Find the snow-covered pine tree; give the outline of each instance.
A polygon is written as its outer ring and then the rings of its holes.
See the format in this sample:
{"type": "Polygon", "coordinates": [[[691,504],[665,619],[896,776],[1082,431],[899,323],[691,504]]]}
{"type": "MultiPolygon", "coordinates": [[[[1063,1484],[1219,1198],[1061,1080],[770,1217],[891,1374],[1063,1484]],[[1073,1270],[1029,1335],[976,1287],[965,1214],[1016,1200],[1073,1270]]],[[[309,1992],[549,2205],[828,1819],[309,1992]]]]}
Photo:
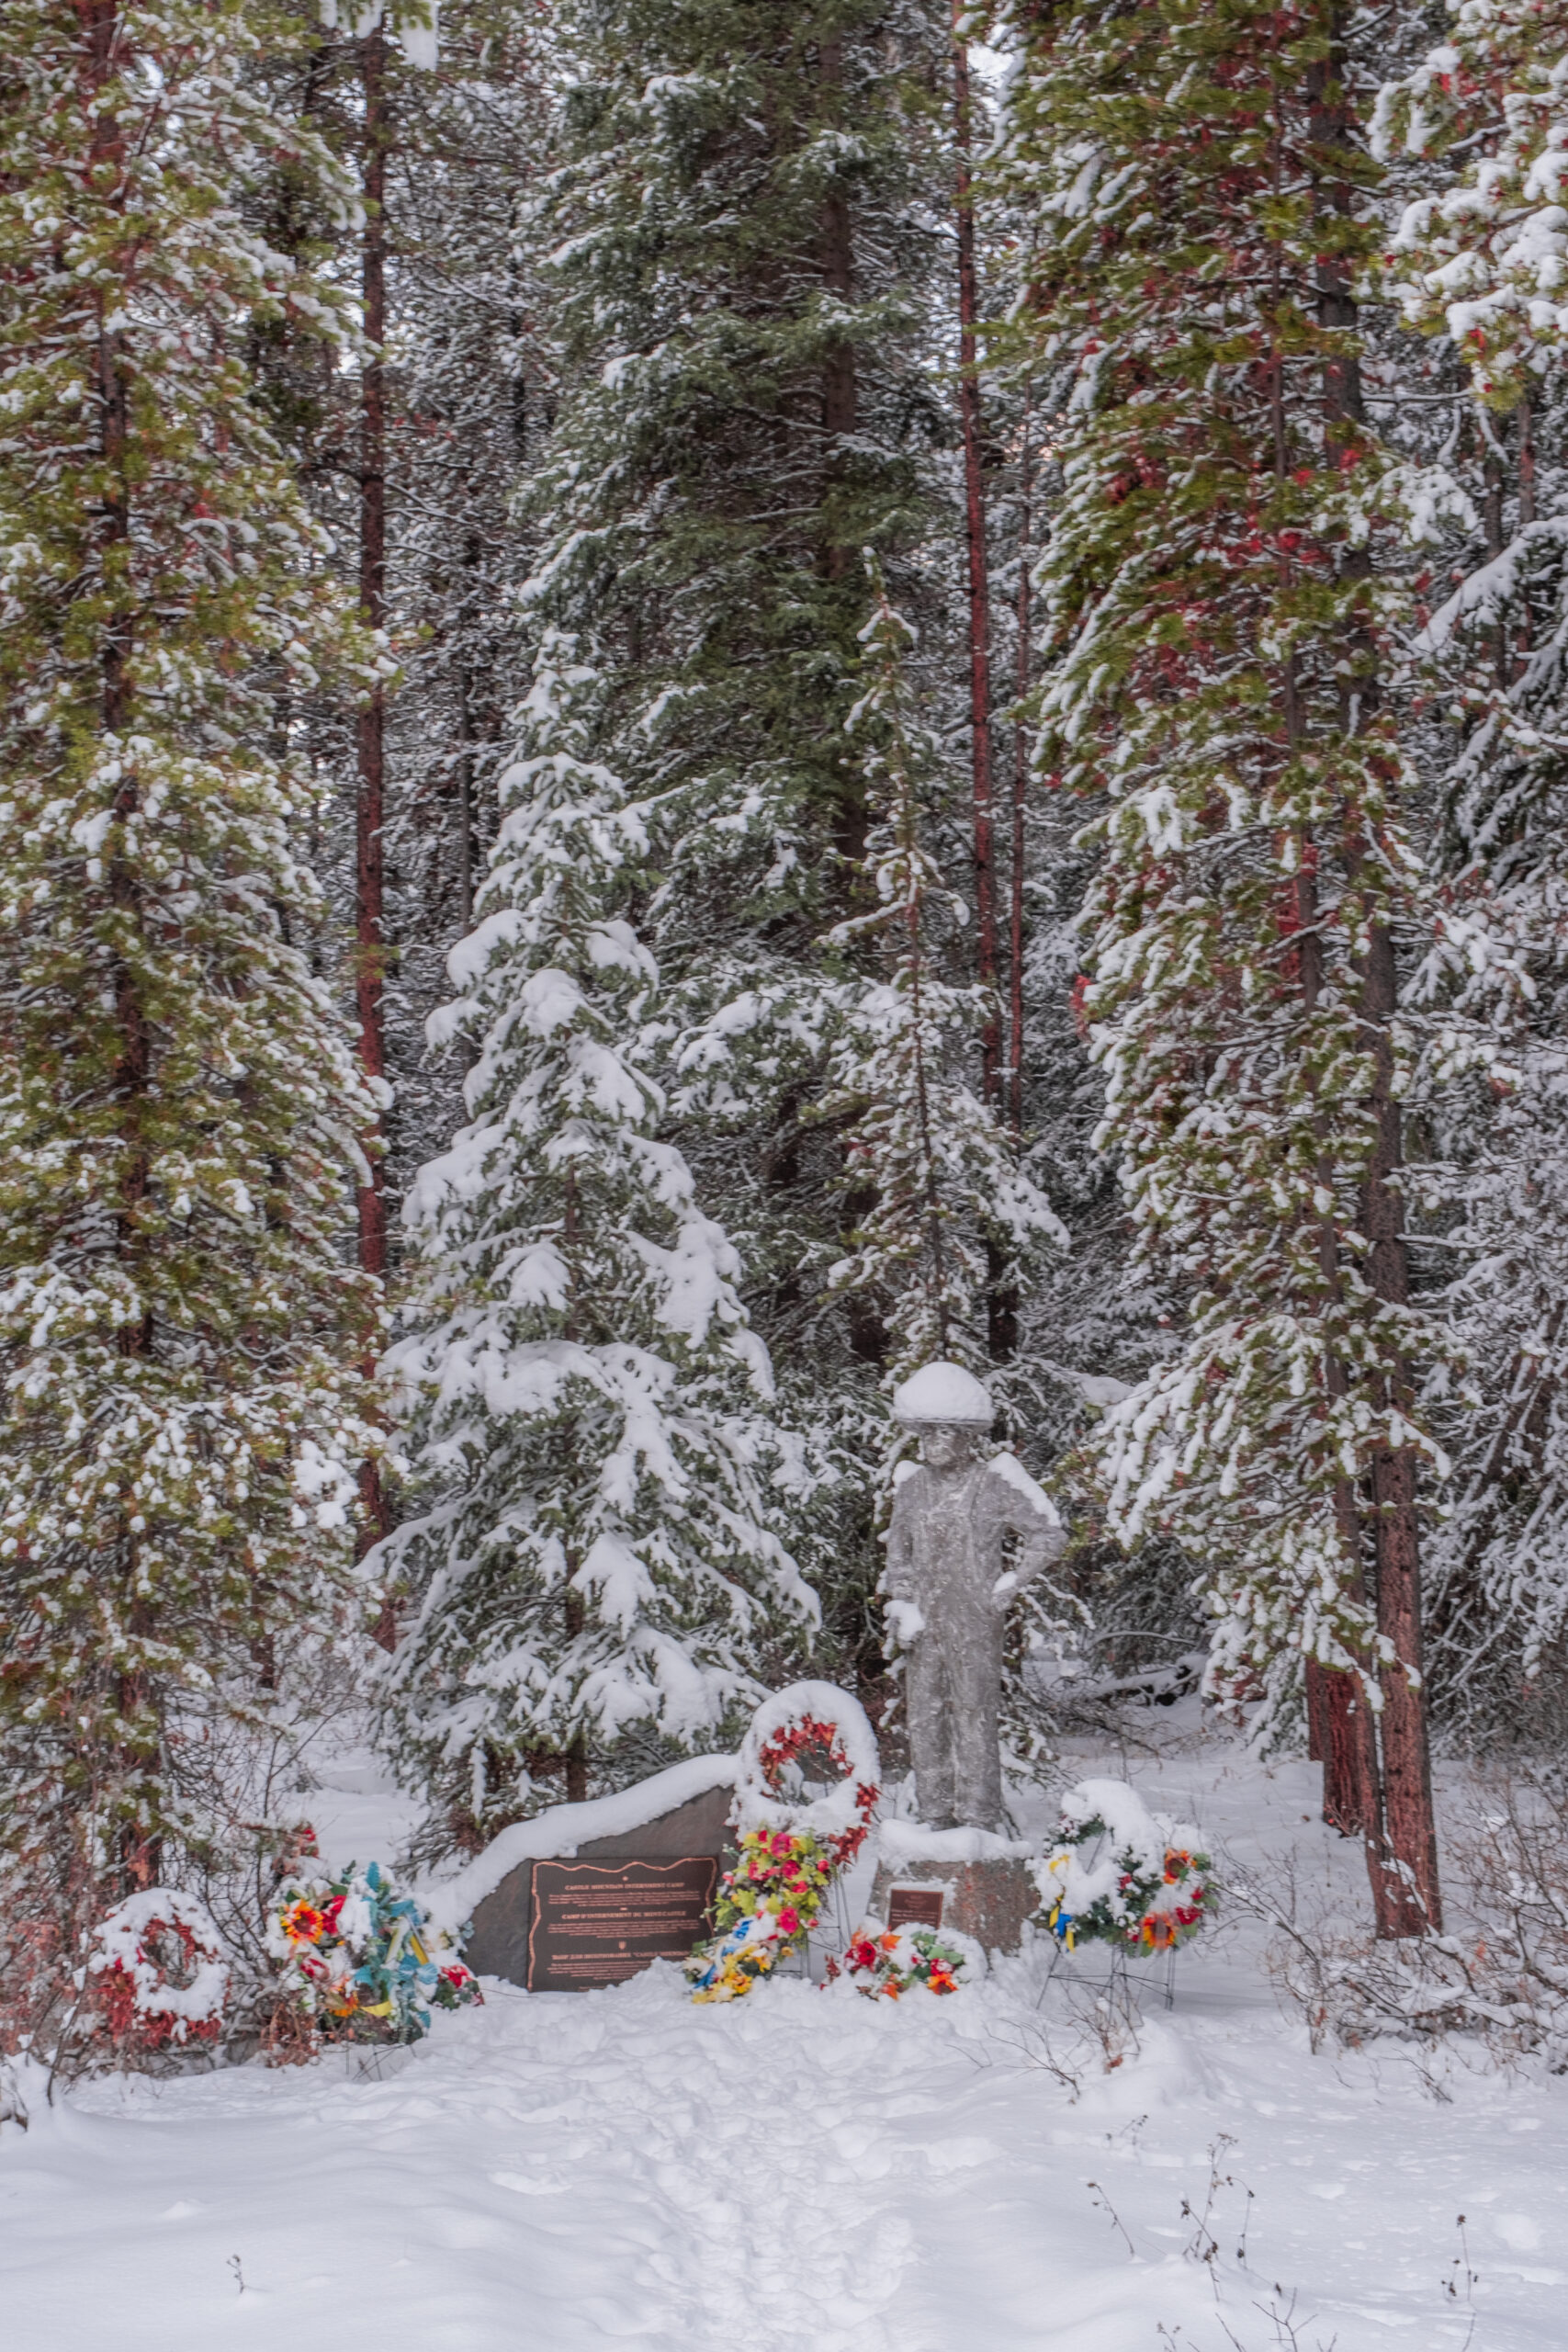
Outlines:
{"type": "Polygon", "coordinates": [[[1444,1128],[1444,1252],[1457,1268],[1446,1304],[1473,1367],[1463,1398],[1438,1402],[1436,1420],[1454,1456],[1453,1509],[1431,1539],[1428,1648],[1435,1704],[1472,1734],[1559,1722],[1568,1682],[1568,1494],[1562,1481],[1568,1198],[1562,1026],[1568,883],[1562,775],[1568,738],[1568,484],[1563,366],[1568,321],[1558,283],[1568,247],[1558,198],[1567,125],[1568,9],[1460,0],[1444,46],[1382,93],[1375,132],[1392,170],[1433,188],[1406,207],[1385,260],[1386,279],[1404,322],[1431,338],[1438,380],[1453,386],[1453,413],[1439,421],[1475,505],[1474,529],[1454,548],[1453,582],[1418,642],[1458,736],[1434,858],[1453,911],[1449,952],[1431,958],[1432,994],[1483,1022],[1495,1036],[1499,1067],[1474,1073],[1444,1128]]]}
{"type": "Polygon", "coordinates": [[[372,1341],[377,1296],[342,1256],[357,1134],[370,1116],[345,1030],[292,941],[311,921],[312,892],[295,849],[310,808],[271,690],[310,687],[333,662],[365,684],[380,658],[348,618],[240,358],[252,322],[288,313],[331,335],[337,315],[331,294],[243,226],[235,198],[281,152],[346,203],[324,154],[268,111],[249,76],[256,42],[241,0],[40,0],[7,12],[0,82],[0,697],[4,813],[0,848],[0,1834],[42,1915],[106,1896],[189,1868],[233,1829],[191,1795],[202,1742],[287,1674],[288,1654],[341,1605],[354,1464],[367,1444],[358,1363],[372,1341]]]}
{"type": "Polygon", "coordinates": [[[864,1475],[882,1447],[885,1333],[863,1292],[827,1287],[857,1216],[836,1131],[810,1114],[824,1080],[829,1007],[818,938],[849,906],[865,836],[865,779],[844,738],[870,603],[860,550],[875,545],[903,606],[940,632],[955,574],[956,515],[939,470],[954,432],[951,403],[929,366],[930,321],[951,307],[939,232],[953,184],[942,152],[951,29],[941,0],[814,0],[788,12],[761,0],[576,0],[560,19],[570,64],[559,165],[544,200],[564,356],[562,405],[532,509],[545,541],[533,590],[535,614],[570,634],[607,684],[600,753],[649,812],[656,888],[643,927],[663,974],[670,1120],[704,1198],[741,1251],[750,1312],[780,1372],[783,1418],[807,1433],[817,1473],[797,1496],[790,1545],[826,1594],[832,1660],[870,1685],[882,1670],[870,1597],[880,1567],[864,1475]]]}
{"type": "Polygon", "coordinates": [[[701,1211],[684,1158],[660,1132],[665,1105],[643,1054],[658,975],[629,919],[647,849],[643,815],[594,750],[604,683],[554,633],[544,642],[524,712],[522,755],[502,778],[504,815],[473,933],[451,957],[461,997],[439,1017],[438,1035],[467,1031],[479,1047],[466,1090],[473,1121],[412,1188],[408,1216],[426,1257],[422,1327],[389,1361],[418,1400],[414,1441],[426,1506],[384,1549],[418,1600],[386,1679],[386,1737],[412,1781],[444,1800],[443,1835],[474,1838],[529,1808],[537,1789],[577,1799],[615,1772],[615,1747],[636,1734],[678,1747],[720,1740],[755,1693],[764,1645],[815,1618],[816,1604],[767,1521],[769,1473],[782,1453],[766,1408],[772,1374],[738,1296],[739,1260],[721,1228],[701,1211]]]}
{"type": "Polygon", "coordinates": [[[986,1246],[1005,1238],[1004,1281],[1014,1288],[1045,1243],[1065,1246],[1067,1237],[1046,1200],[1018,1169],[1008,1130],[968,1083],[977,1039],[995,1011],[992,990],[945,978],[969,912],[924,846],[922,801],[942,775],[942,750],[919,716],[907,666],[916,632],[891,603],[879,562],[867,552],[874,606],[863,630],[864,689],[846,719],[866,780],[869,824],[860,895],[871,908],[835,925],[824,942],[835,956],[873,968],[842,983],[818,1116],[836,1123],[843,1139],[846,1186],[862,1205],[850,1252],[829,1272],[831,1290],[857,1289],[871,1298],[889,1340],[885,1385],[893,1385],[935,1357],[983,1366],[987,1359],[987,1302],[997,1276],[986,1246]]]}
{"type": "Polygon", "coordinates": [[[1403,1227],[1401,1089],[1410,1058],[1394,941],[1432,932],[1407,829],[1410,777],[1379,676],[1393,607],[1383,566],[1434,491],[1388,458],[1363,421],[1350,276],[1371,243],[1362,193],[1371,172],[1348,111],[1340,18],[1332,5],[1161,0],[1131,15],[1089,0],[1043,16],[1018,10],[1009,153],[1040,209],[1038,262],[1030,296],[1043,365],[1071,363],[1077,379],[1063,450],[1065,492],[1039,576],[1053,667],[1040,699],[1040,769],[1065,788],[1102,796],[1084,1010],[1108,1086],[1104,1135],[1119,1152],[1140,1251],[1187,1296],[1181,1344],[1105,1416],[1101,1450],[1113,1528],[1129,1541],[1163,1526],[1204,1561],[1217,1623],[1214,1687],[1282,1694],[1306,1662],[1314,1744],[1326,1756],[1328,1811],[1364,1832],[1381,1933],[1411,1934],[1439,1917],[1420,1649],[1418,1486],[1440,1456],[1415,1406],[1415,1381],[1444,1347],[1432,1317],[1412,1307],[1403,1227]]]}

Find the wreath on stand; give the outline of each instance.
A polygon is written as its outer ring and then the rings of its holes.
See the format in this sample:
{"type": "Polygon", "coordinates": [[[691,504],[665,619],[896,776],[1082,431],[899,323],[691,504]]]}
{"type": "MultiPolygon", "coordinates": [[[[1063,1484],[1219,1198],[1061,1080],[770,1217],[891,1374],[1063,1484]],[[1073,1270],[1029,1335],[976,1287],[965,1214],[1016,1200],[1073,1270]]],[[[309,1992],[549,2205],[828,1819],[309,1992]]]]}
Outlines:
{"type": "Polygon", "coordinates": [[[1070,1790],[1062,1802],[1059,1843],[1032,1870],[1042,1895],[1041,1916],[1046,1928],[1068,1951],[1079,1941],[1099,1940],[1148,1953],[1168,1952],[1198,1933],[1213,1909],[1212,1863],[1195,1827],[1151,1812],[1127,1783],[1090,1780],[1070,1790]]]}
{"type": "Polygon", "coordinates": [[[860,1853],[879,1796],[880,1763],[873,1729],[857,1702],[829,1684],[803,1681],[774,1695],[757,1710],[742,1745],[732,1821],[739,1834],[737,1859],[720,1883],[715,1904],[716,1935],[694,1949],[685,1966],[695,2001],[713,2002],[740,1998],[791,1954],[803,1950],[836,1875],[860,1853]],[[787,1792],[791,1775],[803,1783],[802,1761],[808,1758],[837,1783],[817,1799],[787,1792]]]}

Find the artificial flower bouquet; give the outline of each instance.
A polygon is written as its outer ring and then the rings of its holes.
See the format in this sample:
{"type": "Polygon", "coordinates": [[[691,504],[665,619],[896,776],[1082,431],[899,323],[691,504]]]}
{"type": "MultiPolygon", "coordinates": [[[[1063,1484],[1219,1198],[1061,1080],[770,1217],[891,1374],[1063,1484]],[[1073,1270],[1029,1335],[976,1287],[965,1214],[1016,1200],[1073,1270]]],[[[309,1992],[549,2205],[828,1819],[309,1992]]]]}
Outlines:
{"type": "Polygon", "coordinates": [[[1079,1941],[1100,1939],[1152,1952],[1171,1950],[1197,1934],[1213,1909],[1212,1864],[1196,1828],[1151,1812],[1126,1783],[1090,1780],[1070,1790],[1062,1802],[1059,1843],[1032,1870],[1042,1895],[1041,1916],[1047,1929],[1069,1951],[1079,1941]]]}
{"type": "Polygon", "coordinates": [[[451,2009],[482,1999],[476,1978],[458,1958],[452,1939],[374,1861],[362,1871],[354,1865],[336,1877],[289,1876],[274,1897],[266,1942],[298,2006],[319,2031],[333,2039],[409,2041],[428,2031],[432,2007],[451,2009]]]}
{"type": "Polygon", "coordinates": [[[717,1935],[694,1951],[685,1967],[696,2000],[714,2001],[737,1997],[806,1943],[837,1866],[833,1854],[810,1835],[758,1829],[742,1837],[736,1862],[722,1882],[714,1905],[717,1935]]]}
{"type": "Polygon", "coordinates": [[[863,1927],[852,1939],[841,1958],[828,1962],[829,1983],[843,1984],[868,1996],[896,1999],[913,1990],[923,1989],[937,1996],[953,1994],[970,1978],[975,1950],[969,1939],[920,1925],[885,1930],[872,1923],[863,1927]]]}

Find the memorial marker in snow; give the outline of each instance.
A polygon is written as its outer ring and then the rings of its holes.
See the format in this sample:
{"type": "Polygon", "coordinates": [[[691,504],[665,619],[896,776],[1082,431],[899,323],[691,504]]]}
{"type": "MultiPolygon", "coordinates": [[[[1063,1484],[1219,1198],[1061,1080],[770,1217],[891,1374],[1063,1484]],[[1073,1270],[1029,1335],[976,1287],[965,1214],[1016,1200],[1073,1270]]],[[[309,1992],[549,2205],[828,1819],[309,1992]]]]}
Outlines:
{"type": "Polygon", "coordinates": [[[535,1990],[585,1990],[623,1981],[661,1957],[682,1959],[711,1928],[711,1905],[730,1834],[728,1825],[738,1760],[733,1755],[692,1758],[611,1796],[557,1807],[502,1832],[461,1874],[426,1894],[434,1917],[456,1925],[473,1920],[464,1956],[470,1968],[535,1990]]]}
{"type": "Polygon", "coordinates": [[[682,1961],[711,1927],[711,1905],[719,1869],[717,1858],[709,1855],[659,1861],[634,1860],[617,1863],[540,1859],[532,1865],[530,1916],[525,1982],[531,1991],[582,1990],[624,1981],[660,1957],[682,1961]]]}

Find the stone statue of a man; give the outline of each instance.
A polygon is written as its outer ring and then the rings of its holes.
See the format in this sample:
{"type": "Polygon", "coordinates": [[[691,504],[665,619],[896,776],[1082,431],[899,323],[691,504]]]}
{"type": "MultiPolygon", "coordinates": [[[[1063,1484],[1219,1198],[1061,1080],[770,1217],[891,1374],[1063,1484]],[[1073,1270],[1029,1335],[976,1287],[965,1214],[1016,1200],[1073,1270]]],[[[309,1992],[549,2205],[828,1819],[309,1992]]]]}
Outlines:
{"type": "Polygon", "coordinates": [[[998,1830],[1003,1822],[998,1724],[1005,1611],[1013,1593],[1062,1554],[1066,1540],[1050,1500],[1010,1453],[983,1454],[993,1409],[982,1384],[955,1364],[929,1363],[896,1392],[897,1418],[920,1432],[920,1463],[905,1469],[895,1495],[883,1585],[889,1623],[905,1661],[906,1704],[920,1819],[932,1827],[964,1826],[998,1830]],[[1017,1540],[1010,1566],[1003,1548],[1010,1534],[1017,1540]]]}

